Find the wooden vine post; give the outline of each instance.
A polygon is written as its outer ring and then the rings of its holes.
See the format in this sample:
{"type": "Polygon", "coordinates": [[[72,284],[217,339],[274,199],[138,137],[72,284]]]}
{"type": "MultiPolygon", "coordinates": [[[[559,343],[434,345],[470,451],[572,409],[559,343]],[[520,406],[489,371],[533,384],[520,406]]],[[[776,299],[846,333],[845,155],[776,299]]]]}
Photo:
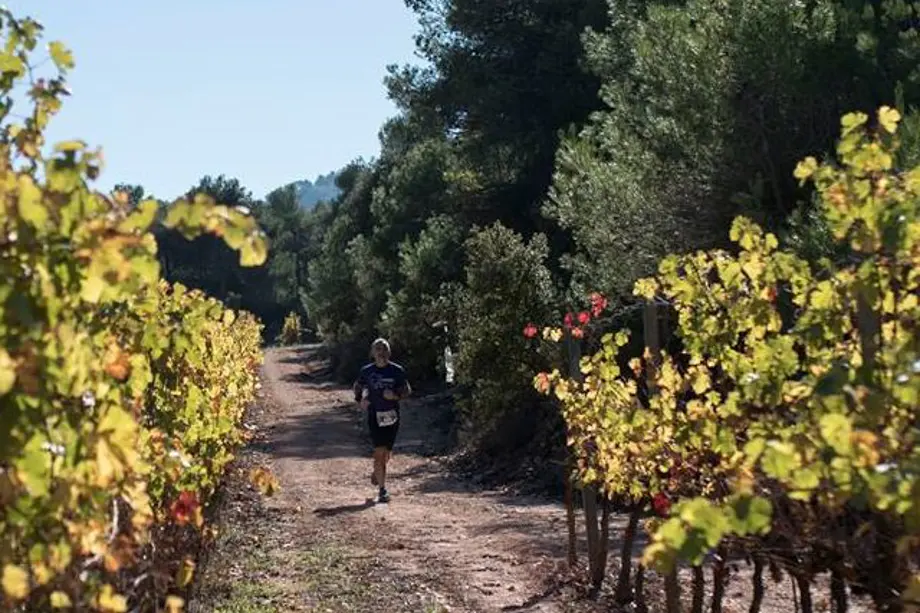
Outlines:
{"type": "Polygon", "coordinates": [[[572,568],[577,564],[577,548],[576,521],[574,505],[574,488],[573,484],[574,464],[571,452],[567,449],[564,468],[564,503],[566,511],[566,516],[568,543],[568,552],[567,559],[569,567],[572,568]]]}
{"type": "Polygon", "coordinates": [[[627,526],[624,533],[620,556],[620,569],[614,599],[619,604],[625,604],[634,600],[634,596],[631,573],[632,567],[632,554],[642,510],[642,506],[636,503],[630,513],[627,526]]]}
{"type": "MultiPolygon", "coordinates": [[[[568,563],[570,568],[574,568],[578,561],[577,549],[576,520],[574,496],[575,483],[575,457],[568,445],[570,425],[566,421],[566,453],[564,469],[564,502],[566,510],[566,517],[568,537],[568,563]]],[[[575,355],[574,339],[567,333],[565,345],[565,351],[568,362],[566,366],[570,375],[573,373],[573,362],[575,367],[574,371],[578,371],[578,359],[575,355]]]]}
{"type": "MultiPolygon", "coordinates": [[[[658,310],[657,304],[652,300],[645,304],[643,322],[646,359],[646,375],[647,393],[649,401],[656,391],[655,381],[661,350],[661,343],[658,310]]],[[[675,565],[664,578],[667,613],[680,613],[681,609],[680,594],[680,588],[677,565],[675,565]]]]}
{"type": "MultiPolygon", "coordinates": [[[[609,507],[600,495],[596,484],[582,484],[581,491],[587,539],[589,576],[592,588],[595,592],[601,589],[606,572],[609,532],[609,507]]],[[[581,354],[581,342],[572,335],[568,329],[565,336],[568,362],[568,374],[571,379],[581,382],[583,378],[580,368],[581,354]]],[[[574,538],[574,505],[569,516],[570,524],[570,548],[574,538]]],[[[570,551],[570,562],[574,557],[574,552],[570,551]]]]}
{"type": "MultiPolygon", "coordinates": [[[[872,520],[880,545],[873,561],[874,571],[870,576],[867,587],[875,605],[880,611],[901,611],[904,605],[893,586],[904,585],[909,581],[910,571],[897,551],[897,531],[887,517],[881,515],[872,520]]],[[[882,319],[880,300],[881,290],[879,277],[875,276],[857,286],[856,316],[861,348],[861,377],[864,385],[875,386],[879,384],[878,355],[883,350],[882,319]]],[[[832,577],[832,595],[837,610],[847,606],[845,578],[839,574],[832,577]]]]}

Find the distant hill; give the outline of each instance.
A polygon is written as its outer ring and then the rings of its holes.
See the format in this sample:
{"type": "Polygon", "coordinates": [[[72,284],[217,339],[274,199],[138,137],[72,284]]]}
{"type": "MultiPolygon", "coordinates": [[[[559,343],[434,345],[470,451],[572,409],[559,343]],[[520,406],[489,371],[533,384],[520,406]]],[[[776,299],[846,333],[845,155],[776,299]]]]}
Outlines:
{"type": "Polygon", "coordinates": [[[335,198],[339,195],[340,191],[335,184],[336,172],[331,172],[326,175],[320,175],[312,183],[309,179],[295,182],[299,201],[302,207],[312,209],[319,201],[328,201],[335,198]]]}

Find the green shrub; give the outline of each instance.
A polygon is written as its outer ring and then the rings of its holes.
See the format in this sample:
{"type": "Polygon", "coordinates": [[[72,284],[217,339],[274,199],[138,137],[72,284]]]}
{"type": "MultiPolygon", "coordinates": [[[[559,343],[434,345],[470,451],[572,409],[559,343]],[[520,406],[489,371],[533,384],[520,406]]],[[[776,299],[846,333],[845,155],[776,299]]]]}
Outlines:
{"type": "Polygon", "coordinates": [[[292,311],[285,318],[279,340],[284,345],[291,345],[299,343],[302,339],[303,331],[300,316],[292,311]]]}
{"type": "Polygon", "coordinates": [[[437,216],[430,219],[416,241],[409,239],[401,244],[399,256],[400,289],[389,296],[386,308],[381,316],[380,328],[401,358],[401,363],[408,368],[414,379],[428,379],[436,373],[442,361],[445,340],[441,329],[432,327],[449,316],[442,307],[443,301],[450,293],[446,285],[448,281],[460,279],[463,267],[463,241],[466,231],[455,219],[447,216],[437,216]]]}
{"type": "Polygon", "coordinates": [[[467,397],[459,401],[465,437],[485,449],[507,448],[521,443],[536,426],[536,415],[529,410],[535,405],[536,396],[531,384],[534,374],[545,366],[543,359],[528,349],[530,343],[522,334],[524,327],[532,321],[549,321],[554,311],[555,294],[550,274],[545,264],[548,253],[545,237],[537,234],[528,244],[515,232],[498,223],[474,234],[466,243],[465,285],[459,293],[457,311],[458,352],[456,358],[457,382],[469,391],[467,397]]]}

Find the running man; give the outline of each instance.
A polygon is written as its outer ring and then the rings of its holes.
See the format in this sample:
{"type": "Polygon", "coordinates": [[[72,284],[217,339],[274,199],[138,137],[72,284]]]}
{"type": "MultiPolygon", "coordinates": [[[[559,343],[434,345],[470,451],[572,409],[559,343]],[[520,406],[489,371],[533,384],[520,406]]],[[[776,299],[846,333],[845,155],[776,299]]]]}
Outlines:
{"type": "Polygon", "coordinates": [[[386,469],[399,428],[400,414],[399,402],[409,396],[411,392],[404,369],[399,365],[390,361],[391,350],[387,340],[379,338],[372,343],[371,354],[374,361],[362,368],[354,386],[355,399],[368,414],[368,422],[371,440],[374,448],[371,483],[379,487],[378,502],[385,503],[390,499],[386,486],[386,469]]]}

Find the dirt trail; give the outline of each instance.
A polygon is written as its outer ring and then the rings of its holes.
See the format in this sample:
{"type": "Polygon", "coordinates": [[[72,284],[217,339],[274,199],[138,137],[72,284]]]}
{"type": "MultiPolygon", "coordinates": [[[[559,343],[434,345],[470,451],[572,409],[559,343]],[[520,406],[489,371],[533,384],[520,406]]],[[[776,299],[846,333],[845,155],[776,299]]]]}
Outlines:
{"type": "MultiPolygon", "coordinates": [[[[258,462],[271,465],[281,485],[281,493],[264,501],[236,475],[238,487],[230,487],[221,520],[223,533],[212,560],[205,563],[202,592],[190,612],[259,613],[301,611],[471,612],[486,613],[505,611],[550,612],[601,610],[602,603],[573,602],[572,592],[554,589],[552,580],[564,573],[566,534],[563,508],[554,502],[486,490],[451,476],[435,458],[444,448],[435,423],[441,416],[436,403],[424,399],[405,402],[401,430],[387,480],[392,499],[390,504],[374,504],[375,488],[370,485],[370,449],[361,415],[354,404],[351,391],[310,373],[320,367],[313,347],[268,350],[266,356],[261,413],[256,416],[258,437],[244,455],[243,464],[258,462]]],[[[750,583],[740,578],[728,588],[725,612],[746,612],[750,583]]],[[[769,586],[763,613],[792,609],[786,585],[769,586]]],[[[611,560],[617,556],[616,536],[622,532],[622,517],[611,525],[611,560]]],[[[651,608],[659,598],[649,594],[651,608]]]]}
{"type": "MultiPolygon", "coordinates": [[[[324,531],[343,532],[367,546],[385,550],[389,569],[404,576],[434,577],[438,583],[431,588],[454,608],[459,604],[455,590],[459,588],[474,611],[497,611],[508,605],[517,605],[544,588],[537,579],[545,575],[545,569],[534,569],[558,557],[564,541],[562,517],[554,505],[474,491],[471,487],[445,476],[437,463],[424,456],[438,447],[430,441],[427,425],[431,419],[419,402],[406,402],[400,436],[396,446],[388,480],[393,502],[385,506],[372,503],[375,490],[370,483],[369,447],[350,390],[304,379],[302,356],[290,350],[268,351],[265,368],[273,397],[289,410],[273,425],[269,442],[275,458],[274,466],[283,488],[280,502],[304,509],[303,521],[318,523],[324,531]]],[[[552,611],[538,604],[527,611],[552,611]]]]}
{"type": "MultiPolygon", "coordinates": [[[[532,612],[564,611],[563,607],[548,601],[546,578],[556,574],[558,564],[564,557],[565,535],[564,516],[557,505],[544,501],[486,491],[449,476],[433,456],[443,445],[433,434],[432,421],[439,418],[424,401],[412,400],[405,403],[401,429],[388,474],[389,504],[374,504],[376,489],[370,483],[370,446],[350,390],[308,374],[316,366],[313,347],[270,350],[266,352],[264,401],[273,407],[260,419],[260,439],[254,447],[272,467],[280,483],[281,493],[265,501],[264,517],[280,526],[254,538],[252,545],[292,550],[318,539],[348,549],[347,558],[364,560],[369,583],[385,582],[397,588],[380,594],[379,610],[448,611],[486,612],[508,610],[532,612]],[[414,592],[412,599],[401,593],[403,587],[414,592]]],[[[309,603],[298,603],[295,597],[277,598],[268,593],[260,602],[278,605],[277,610],[312,610],[309,603]]],[[[281,578],[290,593],[292,577],[281,578]]],[[[251,500],[236,504],[241,511],[251,500]]],[[[277,572],[268,577],[278,582],[277,572]]]]}

